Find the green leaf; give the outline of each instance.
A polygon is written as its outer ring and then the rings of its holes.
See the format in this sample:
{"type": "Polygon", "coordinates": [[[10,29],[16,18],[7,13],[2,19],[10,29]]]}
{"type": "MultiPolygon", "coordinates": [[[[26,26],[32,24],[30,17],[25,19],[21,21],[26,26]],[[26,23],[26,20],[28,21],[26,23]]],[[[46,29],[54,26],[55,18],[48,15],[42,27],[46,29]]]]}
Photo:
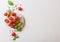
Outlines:
{"type": "Polygon", "coordinates": [[[17,31],[21,31],[21,29],[22,28],[18,27],[17,31]]]}
{"type": "Polygon", "coordinates": [[[18,30],[16,31],[20,31],[21,29],[21,27],[22,23],[18,23],[14,28],[18,30]]]}
{"type": "Polygon", "coordinates": [[[16,36],[16,38],[19,38],[19,36],[16,36]]]}
{"type": "Polygon", "coordinates": [[[8,3],[11,7],[12,6],[14,5],[12,1],[9,0],[8,3]]]}
{"type": "Polygon", "coordinates": [[[21,31],[21,27],[22,23],[20,23],[19,22],[17,31],[21,31]]]}
{"type": "Polygon", "coordinates": [[[15,40],[20,37],[17,35],[15,36],[14,36],[13,40],[15,40]]]}
{"type": "Polygon", "coordinates": [[[15,40],[16,40],[16,36],[12,39],[15,40]]]}
{"type": "Polygon", "coordinates": [[[13,28],[17,29],[18,27],[18,25],[17,25],[13,28]]]}
{"type": "Polygon", "coordinates": [[[19,23],[18,26],[19,27],[23,24],[21,23],[19,23]]]}
{"type": "Polygon", "coordinates": [[[10,8],[7,12],[8,12],[8,18],[10,16],[11,12],[10,8]]]}

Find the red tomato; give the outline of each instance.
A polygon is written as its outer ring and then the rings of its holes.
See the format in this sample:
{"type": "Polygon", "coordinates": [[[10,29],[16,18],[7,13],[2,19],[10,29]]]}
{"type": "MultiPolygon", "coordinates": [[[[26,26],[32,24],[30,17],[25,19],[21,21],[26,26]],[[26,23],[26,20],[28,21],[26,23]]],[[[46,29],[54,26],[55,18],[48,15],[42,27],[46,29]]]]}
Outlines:
{"type": "Polygon", "coordinates": [[[14,32],[12,32],[12,36],[16,36],[16,33],[14,32]]]}
{"type": "Polygon", "coordinates": [[[10,22],[8,25],[9,26],[11,26],[10,22]]]}
{"type": "Polygon", "coordinates": [[[15,20],[18,20],[18,17],[16,15],[15,20]]]}
{"type": "Polygon", "coordinates": [[[11,26],[13,23],[11,20],[8,24],[8,26],[11,26]]]}
{"type": "Polygon", "coordinates": [[[8,23],[10,21],[7,19],[5,19],[5,22],[8,23]]]}
{"type": "Polygon", "coordinates": [[[18,21],[14,19],[13,22],[14,22],[18,21]]]}
{"type": "Polygon", "coordinates": [[[5,14],[4,12],[4,16],[7,16],[8,15],[7,11],[5,14]]]}
{"type": "Polygon", "coordinates": [[[12,11],[11,16],[15,16],[17,14],[13,12],[12,11]]]}
{"type": "Polygon", "coordinates": [[[9,17],[9,20],[13,20],[13,18],[11,17],[9,17]]]}
{"type": "Polygon", "coordinates": [[[14,26],[12,25],[9,27],[14,28],[14,26]]]}
{"type": "Polygon", "coordinates": [[[16,26],[15,22],[13,25],[14,26],[16,26]]]}
{"type": "Polygon", "coordinates": [[[16,24],[20,23],[18,22],[20,21],[16,21],[16,24]]]}
{"type": "Polygon", "coordinates": [[[23,10],[22,7],[18,7],[18,10],[21,11],[23,10]]]}

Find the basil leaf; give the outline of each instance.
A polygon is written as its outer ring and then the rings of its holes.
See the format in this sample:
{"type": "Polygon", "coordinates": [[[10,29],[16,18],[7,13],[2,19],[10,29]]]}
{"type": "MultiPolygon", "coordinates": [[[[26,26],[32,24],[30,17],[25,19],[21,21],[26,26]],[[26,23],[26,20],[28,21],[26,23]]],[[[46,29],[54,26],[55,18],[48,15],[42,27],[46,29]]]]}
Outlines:
{"type": "Polygon", "coordinates": [[[21,29],[22,28],[18,27],[17,31],[21,31],[21,29]]]}
{"type": "Polygon", "coordinates": [[[21,23],[19,23],[18,26],[19,27],[23,24],[21,23]]]}
{"type": "Polygon", "coordinates": [[[17,25],[13,28],[16,29],[18,28],[18,25],[17,25]]]}
{"type": "Polygon", "coordinates": [[[16,36],[16,38],[19,38],[19,36],[16,36]]]}
{"type": "Polygon", "coordinates": [[[8,1],[8,4],[11,6],[13,6],[13,2],[12,1],[8,1]]]}
{"type": "Polygon", "coordinates": [[[8,18],[10,16],[11,12],[10,8],[7,12],[8,12],[8,18]]]}
{"type": "Polygon", "coordinates": [[[21,31],[21,27],[22,23],[18,23],[14,28],[18,30],[16,31],[21,31]]]}
{"type": "Polygon", "coordinates": [[[22,23],[20,23],[19,22],[17,31],[21,31],[21,27],[22,23]]]}
{"type": "Polygon", "coordinates": [[[16,36],[12,39],[15,40],[16,40],[16,36]]]}

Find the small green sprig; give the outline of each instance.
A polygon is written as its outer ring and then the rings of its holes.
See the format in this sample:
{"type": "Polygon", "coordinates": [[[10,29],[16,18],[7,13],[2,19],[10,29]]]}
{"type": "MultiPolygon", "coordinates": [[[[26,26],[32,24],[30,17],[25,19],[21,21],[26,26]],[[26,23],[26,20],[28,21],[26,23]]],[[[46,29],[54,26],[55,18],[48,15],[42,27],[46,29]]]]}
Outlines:
{"type": "Polygon", "coordinates": [[[17,35],[16,36],[15,35],[13,39],[14,41],[18,38],[20,37],[17,35]]]}

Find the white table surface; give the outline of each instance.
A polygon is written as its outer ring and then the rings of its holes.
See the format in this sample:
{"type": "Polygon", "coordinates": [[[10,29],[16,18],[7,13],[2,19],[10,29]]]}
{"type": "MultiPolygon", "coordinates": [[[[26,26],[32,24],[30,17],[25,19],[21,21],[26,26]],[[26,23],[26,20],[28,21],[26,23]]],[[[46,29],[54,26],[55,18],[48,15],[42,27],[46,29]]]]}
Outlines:
{"type": "MultiPolygon", "coordinates": [[[[60,0],[13,0],[15,4],[17,3],[21,3],[23,8],[24,8],[24,12],[23,10],[22,15],[24,15],[26,22],[26,24],[22,32],[21,32],[17,34],[21,37],[14,42],[60,42],[60,0]]],[[[9,35],[9,30],[10,30],[8,26],[6,26],[6,24],[4,22],[4,18],[3,14],[4,12],[7,8],[7,0],[0,0],[0,42],[13,42],[15,41],[11,41],[11,39],[9,35]]]]}

